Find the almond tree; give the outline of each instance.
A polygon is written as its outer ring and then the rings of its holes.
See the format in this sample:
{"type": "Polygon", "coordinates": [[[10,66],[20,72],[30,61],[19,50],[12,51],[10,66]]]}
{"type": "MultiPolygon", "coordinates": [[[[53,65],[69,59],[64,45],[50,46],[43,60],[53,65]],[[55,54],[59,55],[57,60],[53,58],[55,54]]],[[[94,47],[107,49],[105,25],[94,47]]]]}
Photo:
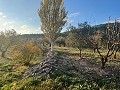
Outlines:
{"type": "MultiPolygon", "coordinates": [[[[112,35],[113,42],[119,41],[120,44],[120,22],[119,21],[120,19],[116,19],[113,27],[114,32],[113,30],[112,35]]],[[[116,50],[114,54],[114,58],[116,59],[117,53],[120,49],[120,45],[118,44],[116,48],[116,50]]]]}
{"type": "MultiPolygon", "coordinates": [[[[96,39],[95,41],[96,37],[94,36],[92,36],[87,39],[89,44],[93,45],[94,46],[95,46],[97,51],[100,56],[102,64],[101,68],[104,69],[105,67],[106,62],[107,62],[109,57],[111,57],[115,52],[115,56],[113,57],[117,57],[116,56],[117,51],[120,49],[120,28],[118,28],[118,25],[116,21],[115,22],[115,23],[112,29],[109,30],[109,37],[108,36],[109,48],[108,47],[107,51],[105,55],[102,54],[103,50],[101,53],[99,46],[100,47],[99,43],[97,41],[96,39]]],[[[106,34],[107,36],[108,34],[108,33],[106,34]]]]}
{"type": "Polygon", "coordinates": [[[53,48],[55,40],[56,40],[60,33],[63,27],[66,23],[67,22],[66,17],[67,17],[67,13],[64,7],[64,1],[62,0],[43,0],[41,3],[40,8],[38,12],[42,25],[41,24],[41,29],[43,32],[45,36],[51,44],[51,51],[54,51],[54,48],[53,48]]]}

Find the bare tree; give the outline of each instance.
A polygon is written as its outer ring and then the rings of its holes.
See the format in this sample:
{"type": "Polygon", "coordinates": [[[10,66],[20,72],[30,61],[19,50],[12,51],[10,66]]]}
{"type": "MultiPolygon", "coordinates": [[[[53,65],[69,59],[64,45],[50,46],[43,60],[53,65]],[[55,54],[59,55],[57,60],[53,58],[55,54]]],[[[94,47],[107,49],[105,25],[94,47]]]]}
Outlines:
{"type": "Polygon", "coordinates": [[[99,46],[100,48],[100,46],[97,40],[96,41],[96,37],[92,36],[88,38],[88,42],[90,42],[89,45],[91,43],[92,46],[93,44],[94,48],[95,46],[98,53],[100,56],[102,64],[102,66],[101,66],[103,70],[105,67],[105,65],[108,60],[109,56],[110,58],[115,52],[115,56],[113,57],[116,57],[116,54],[120,47],[119,48],[120,44],[120,28],[116,28],[119,27],[116,25],[118,25],[116,21],[115,22],[115,23],[113,27],[115,27],[113,29],[109,30],[109,35],[107,31],[106,35],[108,36],[108,40],[107,38],[108,42],[107,40],[108,46],[108,47],[107,51],[105,55],[102,54],[103,50],[101,53],[100,50],[99,46]]]}
{"type": "MultiPolygon", "coordinates": [[[[113,27],[114,32],[113,30],[112,35],[113,42],[119,41],[120,43],[120,22],[119,21],[120,19],[116,19],[113,27]]],[[[116,50],[114,54],[114,58],[116,59],[117,53],[120,49],[120,45],[118,43],[116,50]]]]}
{"type": "Polygon", "coordinates": [[[54,48],[53,48],[55,40],[56,40],[60,33],[63,27],[67,21],[66,19],[67,13],[64,7],[64,3],[63,0],[43,0],[43,2],[41,2],[40,8],[38,12],[42,25],[41,24],[41,29],[43,32],[45,36],[51,44],[51,51],[54,51],[54,48]]]}

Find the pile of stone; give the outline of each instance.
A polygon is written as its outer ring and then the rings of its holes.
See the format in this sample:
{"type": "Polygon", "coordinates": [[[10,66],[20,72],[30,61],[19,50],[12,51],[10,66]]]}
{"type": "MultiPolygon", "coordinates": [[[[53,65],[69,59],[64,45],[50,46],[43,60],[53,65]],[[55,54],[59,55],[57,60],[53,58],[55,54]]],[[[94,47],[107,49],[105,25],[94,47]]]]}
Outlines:
{"type": "Polygon", "coordinates": [[[55,56],[49,56],[47,57],[39,63],[39,64],[29,68],[25,73],[24,76],[29,77],[35,77],[39,76],[43,77],[47,75],[52,72],[53,69],[57,68],[57,60],[55,56]]]}
{"type": "Polygon", "coordinates": [[[73,76],[77,75],[78,72],[77,69],[76,69],[74,64],[69,60],[67,60],[63,58],[61,58],[57,55],[52,55],[54,56],[48,56],[37,65],[34,66],[29,68],[26,72],[25,71],[24,77],[39,77],[39,76],[43,78],[46,78],[47,75],[49,75],[53,77],[56,76],[54,77],[58,76],[66,74],[66,75],[70,75],[71,76],[72,75],[73,76]]]}

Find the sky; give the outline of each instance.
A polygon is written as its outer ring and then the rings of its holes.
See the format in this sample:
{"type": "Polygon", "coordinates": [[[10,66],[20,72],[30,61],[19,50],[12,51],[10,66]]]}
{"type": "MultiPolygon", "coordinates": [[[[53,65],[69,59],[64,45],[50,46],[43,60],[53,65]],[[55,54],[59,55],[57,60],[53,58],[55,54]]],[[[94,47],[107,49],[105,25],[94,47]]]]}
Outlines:
{"type": "MultiPolygon", "coordinates": [[[[41,0],[0,0],[0,31],[15,29],[18,33],[25,34],[35,34],[42,33],[42,31],[40,29],[41,24],[40,19],[38,15],[38,8],[39,10],[41,0]]],[[[112,21],[117,18],[120,18],[120,8],[119,3],[120,5],[120,0],[64,0],[65,2],[65,7],[67,12],[68,10],[68,14],[67,18],[68,22],[66,27],[71,24],[72,25],[77,26],[78,23],[81,23],[87,21],[90,25],[94,25],[95,24],[94,21],[96,21],[96,24],[99,24],[107,22],[109,16],[111,16],[111,21],[112,21]]],[[[65,31],[66,29],[67,28],[62,29],[65,31]]]]}

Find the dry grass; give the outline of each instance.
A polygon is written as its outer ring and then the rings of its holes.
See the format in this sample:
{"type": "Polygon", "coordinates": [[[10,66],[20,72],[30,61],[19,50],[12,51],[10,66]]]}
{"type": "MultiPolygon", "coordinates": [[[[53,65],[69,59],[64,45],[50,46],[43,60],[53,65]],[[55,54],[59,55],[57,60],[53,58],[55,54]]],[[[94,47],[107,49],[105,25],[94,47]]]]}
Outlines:
{"type": "MultiPolygon", "coordinates": [[[[55,46],[55,51],[56,51],[63,55],[66,59],[71,58],[69,59],[79,60],[80,59],[79,56],[79,50],[77,48],[67,47],[59,47],[55,46]]],[[[99,54],[97,52],[95,53],[94,54],[93,50],[87,49],[83,49],[82,52],[82,57],[88,59],[88,60],[92,60],[96,62],[101,62],[99,54]]],[[[108,63],[114,65],[116,65],[120,66],[120,52],[117,53],[117,58],[115,59],[114,60],[113,55],[110,57],[108,63]]],[[[107,50],[99,50],[103,53],[100,54],[105,55],[107,54],[107,50]]]]}

